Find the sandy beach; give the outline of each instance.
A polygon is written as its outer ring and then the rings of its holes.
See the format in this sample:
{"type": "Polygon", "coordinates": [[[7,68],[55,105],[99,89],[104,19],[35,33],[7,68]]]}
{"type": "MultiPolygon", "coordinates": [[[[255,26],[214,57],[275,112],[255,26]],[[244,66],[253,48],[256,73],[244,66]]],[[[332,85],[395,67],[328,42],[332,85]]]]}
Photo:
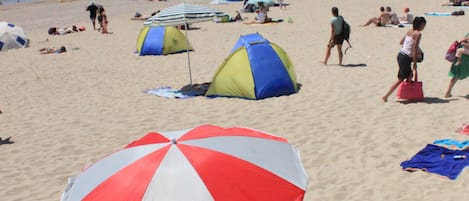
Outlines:
{"type": "MultiPolygon", "coordinates": [[[[362,26],[370,17],[377,16],[379,6],[390,6],[400,15],[407,6],[415,16],[423,16],[425,12],[452,12],[458,8],[440,6],[445,1],[355,0],[284,0],[289,4],[285,10],[270,7],[269,16],[285,22],[265,25],[246,25],[240,22],[228,23],[205,22],[194,24],[195,29],[188,31],[188,38],[195,50],[190,55],[193,83],[209,82],[220,64],[224,61],[240,35],[258,32],[287,51],[294,65],[298,81],[302,86],[298,94],[255,101],[233,98],[214,98],[198,97],[180,100],[163,98],[144,93],[145,89],[167,86],[180,88],[189,83],[187,54],[175,54],[164,56],[139,56],[135,54],[137,37],[144,21],[129,20],[137,11],[146,15],[181,2],[176,0],[160,1],[134,0],[100,0],[107,12],[111,34],[104,35],[93,30],[85,8],[89,0],[50,0],[42,2],[0,5],[0,21],[7,21],[22,27],[31,41],[30,47],[0,53],[0,130],[0,138],[11,136],[14,144],[0,144],[0,201],[44,201],[59,200],[70,176],[77,175],[84,167],[121,148],[150,131],[170,131],[192,128],[206,123],[226,127],[245,127],[258,129],[286,138],[300,151],[309,179],[304,201],[321,201],[344,200],[350,201],[377,200],[402,201],[420,200],[435,201],[446,200],[459,201],[466,200],[469,187],[469,170],[463,171],[455,181],[441,176],[420,171],[412,173],[401,170],[400,164],[437,139],[469,140],[469,136],[456,133],[456,129],[469,121],[469,80],[462,80],[455,85],[452,98],[443,98],[449,81],[448,72],[451,64],[442,57],[453,40],[460,40],[467,32],[467,16],[425,16],[427,23],[421,43],[425,56],[424,62],[419,64],[419,78],[423,83],[425,102],[405,103],[397,101],[395,92],[385,104],[381,98],[395,80],[398,68],[396,56],[400,47],[399,41],[409,28],[362,26]],[[328,40],[332,6],[336,6],[352,27],[351,41],[353,46],[344,57],[344,66],[338,66],[337,51],[333,50],[327,66],[321,64],[328,40]],[[62,27],[71,25],[85,26],[87,31],[59,36],[47,35],[48,27],[62,27]],[[68,53],[40,55],[38,48],[66,46],[68,53]]],[[[241,1],[224,5],[209,5],[209,1],[187,1],[211,6],[232,15],[242,6],[241,1]]],[[[254,13],[242,13],[243,17],[254,19],[254,13]]]]}

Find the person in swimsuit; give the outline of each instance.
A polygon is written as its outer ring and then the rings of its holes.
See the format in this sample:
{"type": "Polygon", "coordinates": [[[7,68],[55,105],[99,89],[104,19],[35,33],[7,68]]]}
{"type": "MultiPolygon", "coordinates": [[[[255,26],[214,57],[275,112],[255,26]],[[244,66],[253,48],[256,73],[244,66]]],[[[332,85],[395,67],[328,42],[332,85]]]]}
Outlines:
{"type": "Polygon", "coordinates": [[[66,48],[64,46],[60,46],[62,47],[55,49],[57,48],[43,48],[39,49],[40,54],[52,54],[52,53],[56,54],[63,53],[67,52],[66,48]]]}
{"type": "Polygon", "coordinates": [[[387,102],[389,95],[393,93],[398,86],[405,80],[412,80],[413,75],[416,75],[413,72],[417,70],[417,61],[419,46],[421,39],[422,35],[421,33],[425,27],[426,21],[424,17],[416,17],[414,20],[412,29],[409,30],[401,40],[400,43],[402,46],[399,51],[397,58],[399,69],[397,76],[397,80],[392,84],[390,88],[387,92],[382,98],[383,102],[387,102]]]}
{"type": "Polygon", "coordinates": [[[105,12],[105,10],[102,6],[99,10],[98,21],[100,23],[101,27],[101,33],[104,34],[109,34],[110,32],[108,30],[108,24],[109,22],[107,16],[105,12]]]}
{"type": "Polygon", "coordinates": [[[371,18],[364,24],[360,26],[367,26],[373,23],[374,24],[377,26],[385,26],[385,25],[390,23],[391,13],[387,12],[386,11],[384,7],[380,7],[380,16],[371,18]]]}

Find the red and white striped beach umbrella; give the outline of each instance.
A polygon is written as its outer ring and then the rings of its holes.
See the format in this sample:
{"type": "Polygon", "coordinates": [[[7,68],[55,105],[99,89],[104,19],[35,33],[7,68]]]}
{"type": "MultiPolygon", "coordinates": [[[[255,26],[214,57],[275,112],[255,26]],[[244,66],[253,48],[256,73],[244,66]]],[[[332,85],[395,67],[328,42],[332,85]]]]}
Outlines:
{"type": "Polygon", "coordinates": [[[188,130],[165,132],[152,132],[131,143],[121,150],[104,158],[88,168],[75,177],[69,179],[69,185],[62,196],[61,201],[138,201],[142,200],[149,201],[302,201],[307,185],[307,175],[304,170],[297,150],[283,138],[273,136],[261,131],[238,127],[230,128],[225,128],[209,125],[205,125],[188,130]]]}

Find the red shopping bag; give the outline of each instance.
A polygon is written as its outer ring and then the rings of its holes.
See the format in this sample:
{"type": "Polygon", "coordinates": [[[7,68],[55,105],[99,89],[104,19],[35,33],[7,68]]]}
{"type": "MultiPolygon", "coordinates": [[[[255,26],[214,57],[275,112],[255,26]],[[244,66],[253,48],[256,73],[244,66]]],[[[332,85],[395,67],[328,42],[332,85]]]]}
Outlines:
{"type": "Polygon", "coordinates": [[[405,81],[400,84],[397,93],[397,97],[400,99],[415,101],[422,101],[424,100],[423,89],[423,83],[417,80],[417,70],[415,73],[415,81],[405,81]]]}

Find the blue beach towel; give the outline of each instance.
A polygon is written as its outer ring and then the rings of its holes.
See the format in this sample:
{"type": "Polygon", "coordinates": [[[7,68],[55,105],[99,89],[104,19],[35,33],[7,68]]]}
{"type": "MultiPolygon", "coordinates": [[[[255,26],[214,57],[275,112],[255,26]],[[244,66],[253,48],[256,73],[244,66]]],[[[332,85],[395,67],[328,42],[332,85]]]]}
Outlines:
{"type": "Polygon", "coordinates": [[[420,170],[441,175],[453,180],[457,178],[458,176],[466,166],[469,166],[469,150],[451,150],[441,146],[431,144],[427,144],[425,148],[421,150],[409,160],[405,161],[401,163],[401,167],[405,170],[409,171],[420,170]]]}
{"type": "Polygon", "coordinates": [[[439,12],[428,12],[424,14],[427,16],[451,16],[451,13],[439,12]]]}
{"type": "Polygon", "coordinates": [[[469,148],[469,140],[464,141],[460,142],[456,140],[452,139],[439,139],[441,140],[436,140],[432,143],[439,146],[447,147],[446,148],[452,149],[452,147],[456,148],[460,150],[462,150],[468,148],[469,148]]]}

